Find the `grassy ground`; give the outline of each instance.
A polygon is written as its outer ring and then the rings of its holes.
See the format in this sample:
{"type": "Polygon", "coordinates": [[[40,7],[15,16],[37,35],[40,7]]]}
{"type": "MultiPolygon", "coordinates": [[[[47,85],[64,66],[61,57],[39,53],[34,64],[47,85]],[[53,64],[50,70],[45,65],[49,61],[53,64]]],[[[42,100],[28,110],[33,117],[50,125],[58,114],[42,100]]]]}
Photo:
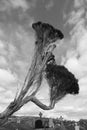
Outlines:
{"type": "Polygon", "coordinates": [[[15,129],[22,130],[32,130],[34,129],[29,126],[22,124],[12,123],[8,123],[6,124],[2,127],[0,127],[0,130],[17,130],[15,129]]]}
{"type": "MultiPolygon", "coordinates": [[[[36,130],[31,127],[30,126],[28,122],[26,124],[26,120],[24,120],[20,123],[16,123],[14,120],[14,122],[10,122],[6,123],[3,127],[0,127],[0,130],[18,130],[16,129],[21,130],[36,130]]],[[[69,121],[65,121],[64,124],[64,125],[66,128],[66,130],[75,130],[73,123],[69,121]]],[[[82,119],[79,123],[81,127],[80,126],[80,130],[87,130],[87,121],[83,120],[82,119]]],[[[64,130],[60,128],[61,127],[57,125],[57,127],[56,125],[54,129],[53,128],[39,129],[38,130],[64,130]]]]}

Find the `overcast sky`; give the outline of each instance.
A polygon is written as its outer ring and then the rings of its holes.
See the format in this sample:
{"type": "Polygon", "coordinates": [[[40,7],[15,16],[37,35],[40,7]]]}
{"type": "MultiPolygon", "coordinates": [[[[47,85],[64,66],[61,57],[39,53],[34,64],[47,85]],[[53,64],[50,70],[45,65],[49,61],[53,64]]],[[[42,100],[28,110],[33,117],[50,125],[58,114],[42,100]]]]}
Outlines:
{"type": "MultiPolygon", "coordinates": [[[[79,80],[80,91],[78,95],[76,96],[71,95],[67,95],[64,99],[57,103],[54,109],[50,111],[44,111],[42,110],[32,103],[29,103],[22,107],[16,114],[17,115],[25,115],[23,116],[32,115],[38,115],[39,111],[43,112],[43,116],[54,117],[58,117],[62,115],[65,119],[74,119],[87,118],[87,62],[87,8],[87,0],[0,0],[0,111],[2,112],[14,98],[16,93],[17,88],[21,88],[25,76],[30,65],[31,57],[32,59],[35,38],[34,35],[34,31],[31,26],[33,22],[42,21],[42,22],[46,22],[51,24],[62,31],[64,35],[64,40],[60,41],[63,43],[54,51],[56,57],[57,63],[60,64],[65,65],[79,80]]],[[[49,103],[49,91],[48,86],[45,80],[44,80],[42,84],[41,89],[38,93],[37,96],[41,101],[47,104],[49,103]]]]}

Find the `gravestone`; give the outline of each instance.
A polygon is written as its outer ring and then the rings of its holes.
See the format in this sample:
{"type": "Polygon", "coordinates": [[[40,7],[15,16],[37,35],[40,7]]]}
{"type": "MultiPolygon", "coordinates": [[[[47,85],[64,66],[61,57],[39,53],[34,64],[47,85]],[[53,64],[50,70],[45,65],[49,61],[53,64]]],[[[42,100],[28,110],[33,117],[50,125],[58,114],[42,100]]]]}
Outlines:
{"type": "Polygon", "coordinates": [[[20,124],[21,122],[20,117],[17,118],[17,123],[20,124]]]}
{"type": "Polygon", "coordinates": [[[75,130],[80,130],[78,123],[76,121],[75,126],[75,130]]]}
{"type": "Polygon", "coordinates": [[[49,118],[49,126],[50,128],[54,128],[54,123],[52,118],[49,118]]]}
{"type": "Polygon", "coordinates": [[[49,128],[49,120],[45,120],[44,123],[44,128],[49,128]]]}
{"type": "Polygon", "coordinates": [[[66,130],[65,126],[63,122],[63,117],[61,115],[59,119],[60,123],[60,126],[61,130],[66,130]]]}

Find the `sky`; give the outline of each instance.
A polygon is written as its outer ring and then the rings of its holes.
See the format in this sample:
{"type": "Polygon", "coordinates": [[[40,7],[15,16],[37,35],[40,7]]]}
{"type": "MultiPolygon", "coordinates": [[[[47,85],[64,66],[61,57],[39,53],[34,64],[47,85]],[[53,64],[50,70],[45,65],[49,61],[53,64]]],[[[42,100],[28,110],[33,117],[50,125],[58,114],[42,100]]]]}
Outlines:
{"type": "MultiPolygon", "coordinates": [[[[78,80],[79,85],[80,89],[79,94],[75,96],[71,95],[68,95],[56,104],[54,110],[46,111],[42,110],[34,104],[30,102],[25,105],[17,112],[13,115],[26,116],[38,116],[38,112],[42,112],[44,117],[52,117],[56,118],[62,115],[66,119],[72,119],[76,120],[83,119],[87,119],[87,63],[87,27],[87,0],[0,0],[0,112],[2,112],[9,104],[14,99],[17,89],[21,89],[22,85],[28,69],[31,63],[34,48],[35,36],[34,30],[32,28],[32,23],[39,21],[46,22],[61,30],[64,35],[64,39],[61,41],[57,41],[61,43],[55,50],[54,53],[56,57],[57,64],[64,65],[69,71],[73,73],[78,80]]],[[[38,99],[39,99],[44,103],[48,105],[49,103],[49,88],[45,78],[42,83],[41,88],[37,94],[38,99]]]]}

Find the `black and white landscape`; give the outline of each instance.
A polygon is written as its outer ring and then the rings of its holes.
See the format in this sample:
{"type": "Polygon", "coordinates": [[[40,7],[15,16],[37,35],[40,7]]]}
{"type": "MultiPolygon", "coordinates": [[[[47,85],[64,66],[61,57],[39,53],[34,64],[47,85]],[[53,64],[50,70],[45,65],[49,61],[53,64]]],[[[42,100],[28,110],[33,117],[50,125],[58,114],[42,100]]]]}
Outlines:
{"type": "MultiPolygon", "coordinates": [[[[87,67],[87,24],[87,9],[86,11],[87,4],[87,0],[24,0],[0,0],[0,114],[0,124],[1,130],[20,129],[20,130],[35,129],[35,121],[41,118],[42,124],[42,128],[44,128],[44,124],[45,118],[49,123],[49,119],[52,118],[54,123],[53,129],[57,129],[55,121],[60,126],[65,125],[66,130],[74,130],[76,125],[78,125],[80,129],[87,130],[87,67]],[[39,112],[43,113],[42,117],[37,116],[39,112]],[[62,121],[58,120],[60,116],[64,117],[62,121]],[[30,125],[29,126],[30,118],[34,124],[30,125]]],[[[48,127],[49,130],[49,124],[48,127]]]]}

